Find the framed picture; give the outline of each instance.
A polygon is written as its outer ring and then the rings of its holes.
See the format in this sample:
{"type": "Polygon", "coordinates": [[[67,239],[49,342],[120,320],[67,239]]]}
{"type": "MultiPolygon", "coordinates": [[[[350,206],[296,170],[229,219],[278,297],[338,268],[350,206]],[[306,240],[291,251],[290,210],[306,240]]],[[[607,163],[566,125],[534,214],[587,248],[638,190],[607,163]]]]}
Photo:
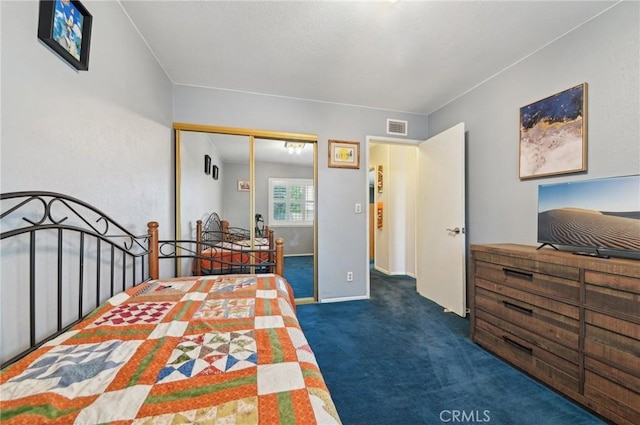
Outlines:
{"type": "Polygon", "coordinates": [[[582,172],[587,171],[587,84],[583,83],[576,86],[520,108],[519,167],[519,179],[527,179],[546,176],[582,172]]]}
{"type": "Polygon", "coordinates": [[[238,180],[237,190],[240,191],[250,191],[250,184],[248,181],[238,180]]]}
{"type": "Polygon", "coordinates": [[[328,166],[336,168],[348,168],[359,169],[360,165],[359,142],[353,142],[334,140],[329,140],[328,166]]]}
{"type": "Polygon", "coordinates": [[[217,165],[213,165],[212,168],[212,177],[214,180],[218,180],[219,176],[219,169],[217,165]]]}
{"type": "Polygon", "coordinates": [[[80,2],[75,0],[40,0],[39,13],[38,38],[74,67],[79,70],[88,70],[90,43],[92,23],[92,16],[80,2]]]}
{"type": "Polygon", "coordinates": [[[378,165],[377,168],[377,189],[378,193],[382,193],[383,191],[383,165],[378,165]]]}
{"type": "Polygon", "coordinates": [[[211,158],[209,155],[205,154],[204,159],[204,171],[207,175],[211,174],[211,158]]]}

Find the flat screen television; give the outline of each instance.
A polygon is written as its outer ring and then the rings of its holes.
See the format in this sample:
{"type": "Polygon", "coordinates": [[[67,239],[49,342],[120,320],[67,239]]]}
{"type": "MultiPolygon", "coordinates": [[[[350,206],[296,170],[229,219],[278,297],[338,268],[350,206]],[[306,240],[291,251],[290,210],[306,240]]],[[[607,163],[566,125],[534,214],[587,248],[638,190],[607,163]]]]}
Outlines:
{"type": "Polygon", "coordinates": [[[538,185],[538,227],[537,237],[542,246],[547,245],[581,249],[578,253],[590,255],[627,257],[640,259],[640,175],[623,176],[538,185]]]}

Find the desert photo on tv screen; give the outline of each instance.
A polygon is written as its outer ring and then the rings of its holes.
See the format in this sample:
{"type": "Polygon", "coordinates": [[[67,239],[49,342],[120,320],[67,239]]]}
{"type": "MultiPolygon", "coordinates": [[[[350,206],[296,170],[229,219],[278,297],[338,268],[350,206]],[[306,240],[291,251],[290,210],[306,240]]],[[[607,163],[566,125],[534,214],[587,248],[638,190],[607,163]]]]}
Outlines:
{"type": "Polygon", "coordinates": [[[539,185],[538,196],[538,242],[562,245],[626,251],[640,252],[640,175],[628,176],[539,185]]]}

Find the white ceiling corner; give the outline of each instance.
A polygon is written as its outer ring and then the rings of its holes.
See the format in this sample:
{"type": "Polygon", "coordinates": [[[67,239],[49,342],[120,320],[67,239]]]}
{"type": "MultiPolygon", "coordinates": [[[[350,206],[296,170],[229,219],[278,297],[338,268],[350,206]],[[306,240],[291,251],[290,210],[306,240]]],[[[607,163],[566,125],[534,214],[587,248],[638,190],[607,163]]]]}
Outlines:
{"type": "Polygon", "coordinates": [[[427,115],[613,6],[617,1],[348,1],[158,1],[120,0],[123,7],[172,81],[179,84],[225,89],[427,115]]]}

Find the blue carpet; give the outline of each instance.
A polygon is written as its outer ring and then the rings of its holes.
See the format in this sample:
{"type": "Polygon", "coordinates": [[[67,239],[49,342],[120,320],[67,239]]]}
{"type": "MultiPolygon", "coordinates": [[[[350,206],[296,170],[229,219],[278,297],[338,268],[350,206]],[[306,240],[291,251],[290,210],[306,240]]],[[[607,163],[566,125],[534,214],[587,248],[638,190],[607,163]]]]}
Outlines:
{"type": "Polygon", "coordinates": [[[313,281],[314,277],[313,272],[313,255],[308,255],[306,256],[291,256],[285,257],[284,266],[284,276],[293,288],[295,298],[314,298],[314,285],[313,281]]]}
{"type": "Polygon", "coordinates": [[[315,354],[338,411],[344,424],[398,425],[457,423],[476,423],[532,425],[583,425],[604,423],[590,413],[490,354],[471,341],[468,335],[469,321],[451,313],[444,313],[442,307],[416,294],[415,279],[404,277],[390,277],[371,270],[371,300],[299,305],[297,310],[300,323],[315,354]]]}

